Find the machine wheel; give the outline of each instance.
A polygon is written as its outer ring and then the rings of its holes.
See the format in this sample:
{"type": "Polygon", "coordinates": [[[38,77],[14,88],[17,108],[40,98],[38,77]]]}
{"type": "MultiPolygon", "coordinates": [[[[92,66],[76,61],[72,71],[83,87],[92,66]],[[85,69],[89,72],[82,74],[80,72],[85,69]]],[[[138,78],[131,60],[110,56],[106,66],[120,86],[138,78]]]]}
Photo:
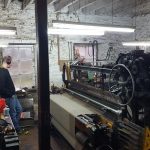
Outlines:
{"type": "Polygon", "coordinates": [[[130,71],[125,65],[121,64],[118,64],[113,67],[111,73],[110,71],[109,82],[109,91],[114,94],[120,97],[120,101],[119,99],[118,104],[122,106],[126,106],[130,103],[134,96],[135,88],[135,83],[132,75],[130,71]]]}

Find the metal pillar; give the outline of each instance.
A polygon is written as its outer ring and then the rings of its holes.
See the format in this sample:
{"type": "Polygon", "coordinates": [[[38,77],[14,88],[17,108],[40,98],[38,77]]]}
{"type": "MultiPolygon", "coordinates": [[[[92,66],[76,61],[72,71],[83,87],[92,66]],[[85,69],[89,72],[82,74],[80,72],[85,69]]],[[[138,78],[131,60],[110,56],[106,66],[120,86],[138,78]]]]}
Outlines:
{"type": "Polygon", "coordinates": [[[37,38],[38,49],[37,52],[37,62],[38,84],[38,107],[39,131],[39,150],[50,150],[50,109],[49,90],[49,68],[48,49],[48,44],[47,25],[47,0],[35,0],[35,16],[36,20],[37,38]]]}

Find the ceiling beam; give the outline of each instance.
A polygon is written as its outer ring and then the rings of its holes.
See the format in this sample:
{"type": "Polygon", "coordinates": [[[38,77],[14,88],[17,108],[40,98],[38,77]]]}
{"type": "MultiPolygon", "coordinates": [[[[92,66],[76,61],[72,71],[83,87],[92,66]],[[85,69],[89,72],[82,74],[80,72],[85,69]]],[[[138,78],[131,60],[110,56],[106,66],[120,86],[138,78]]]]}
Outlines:
{"type": "Polygon", "coordinates": [[[61,0],[57,2],[57,0],[55,4],[54,2],[54,7],[56,12],[59,11],[65,7],[69,6],[71,4],[77,1],[78,0],[61,0]]]}
{"type": "Polygon", "coordinates": [[[90,14],[94,12],[96,11],[94,10],[98,10],[96,9],[101,8],[105,6],[107,7],[108,5],[112,5],[111,4],[110,0],[97,0],[95,1],[89,5],[83,8],[82,9],[82,13],[86,14],[90,14]]]}
{"type": "Polygon", "coordinates": [[[4,0],[4,8],[8,8],[12,0],[4,0]]]}
{"type": "Polygon", "coordinates": [[[52,4],[58,0],[47,0],[47,4],[52,4]]]}
{"type": "Polygon", "coordinates": [[[23,10],[30,4],[34,2],[34,0],[23,0],[22,5],[22,10],[23,10]]]}
{"type": "MultiPolygon", "coordinates": [[[[47,4],[52,4],[57,1],[59,0],[47,0],[47,4]]],[[[29,5],[27,3],[29,2],[30,4],[30,1],[34,2],[31,0],[23,0],[24,2],[23,1],[24,4],[22,5],[27,5],[25,4],[29,5]]],[[[23,10],[24,8],[25,7],[27,6],[23,6],[23,10]]],[[[9,0],[4,0],[7,1],[9,0]]],[[[10,0],[10,1],[11,1],[12,0],[10,0]]]]}
{"type": "MultiPolygon", "coordinates": [[[[149,11],[148,12],[150,1],[148,3],[147,0],[139,1],[137,1],[136,8],[136,15],[135,12],[135,1],[128,0],[124,1],[118,0],[114,0],[113,3],[113,15],[116,16],[125,16],[132,17],[143,14],[147,14],[149,11]]],[[[112,14],[112,1],[108,0],[96,0],[95,2],[90,5],[85,7],[86,8],[82,8],[82,13],[86,14],[87,15],[93,14],[98,15],[106,15],[111,16],[112,14]]]]}
{"type": "Polygon", "coordinates": [[[78,1],[69,6],[68,5],[68,10],[69,12],[73,12],[86,7],[87,6],[92,4],[97,0],[80,0],[82,1],[79,0],[78,1]]]}
{"type": "MultiPolygon", "coordinates": [[[[129,16],[129,17],[133,15],[134,13],[135,15],[135,2],[133,1],[124,1],[123,3],[119,2],[121,3],[117,4],[117,7],[114,7],[113,11],[113,15],[116,16],[118,15],[123,16],[129,16]]],[[[96,11],[95,14],[97,13],[96,11]]]]}
{"type": "Polygon", "coordinates": [[[135,2],[133,1],[128,0],[124,1],[120,1],[116,0],[115,2],[114,0],[113,7],[113,12],[112,9],[112,3],[106,7],[106,5],[95,10],[94,12],[96,12],[93,14],[98,15],[112,15],[112,12],[114,16],[118,16],[116,15],[123,16],[127,16],[131,17],[134,13],[135,15],[135,2]]]}
{"type": "MultiPolygon", "coordinates": [[[[136,9],[136,13],[134,13],[132,17],[145,15],[150,14],[150,8],[149,10],[150,2],[150,1],[143,0],[142,2],[140,1],[141,2],[137,3],[136,9]]],[[[135,8],[134,7],[134,9],[135,9],[135,8]]]]}

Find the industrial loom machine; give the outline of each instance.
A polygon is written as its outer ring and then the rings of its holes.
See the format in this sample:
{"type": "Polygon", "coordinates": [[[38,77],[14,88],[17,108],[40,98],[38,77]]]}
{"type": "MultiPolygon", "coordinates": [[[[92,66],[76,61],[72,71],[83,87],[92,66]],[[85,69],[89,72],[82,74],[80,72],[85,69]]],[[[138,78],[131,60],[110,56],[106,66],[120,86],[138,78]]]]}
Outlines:
{"type": "Polygon", "coordinates": [[[99,67],[96,62],[91,64],[91,63],[80,61],[69,62],[63,66],[63,73],[62,77],[65,84],[65,92],[62,96],[54,95],[51,96],[52,108],[51,113],[53,118],[52,122],[56,127],[74,148],[74,149],[101,150],[150,150],[150,54],[146,53],[142,50],[135,50],[126,54],[119,54],[118,58],[114,64],[106,64],[99,67]],[[56,116],[58,112],[60,116],[56,116]],[[70,125],[65,125],[70,123],[70,125]]]}

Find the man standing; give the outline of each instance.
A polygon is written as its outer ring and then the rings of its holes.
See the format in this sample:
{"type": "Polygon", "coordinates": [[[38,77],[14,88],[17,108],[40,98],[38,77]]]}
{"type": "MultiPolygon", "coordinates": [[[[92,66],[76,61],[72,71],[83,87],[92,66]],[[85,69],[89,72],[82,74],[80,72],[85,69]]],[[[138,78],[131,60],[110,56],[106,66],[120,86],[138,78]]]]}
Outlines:
{"type": "Polygon", "coordinates": [[[17,132],[21,131],[20,130],[19,122],[21,111],[22,113],[22,108],[18,99],[16,95],[15,94],[15,88],[11,77],[9,73],[8,68],[12,67],[11,66],[11,62],[12,60],[11,56],[5,56],[2,61],[2,67],[0,69],[0,96],[1,98],[5,98],[6,99],[6,103],[10,109],[10,115],[12,119],[14,126],[17,132]]]}

